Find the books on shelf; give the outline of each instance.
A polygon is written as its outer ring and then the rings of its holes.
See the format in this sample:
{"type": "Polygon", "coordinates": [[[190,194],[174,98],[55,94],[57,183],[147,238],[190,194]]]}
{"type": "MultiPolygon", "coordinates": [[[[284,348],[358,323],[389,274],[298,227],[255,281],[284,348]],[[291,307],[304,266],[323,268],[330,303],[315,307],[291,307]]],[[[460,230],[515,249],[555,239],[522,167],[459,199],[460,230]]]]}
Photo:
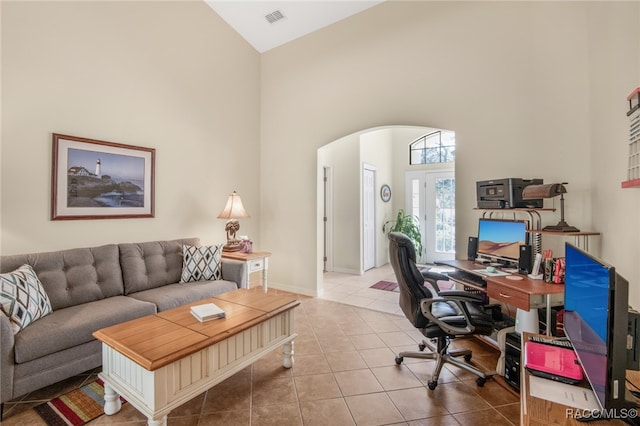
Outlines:
{"type": "Polygon", "coordinates": [[[197,319],[201,322],[225,317],[225,313],[223,310],[213,303],[207,303],[205,304],[191,306],[191,314],[197,319]]]}

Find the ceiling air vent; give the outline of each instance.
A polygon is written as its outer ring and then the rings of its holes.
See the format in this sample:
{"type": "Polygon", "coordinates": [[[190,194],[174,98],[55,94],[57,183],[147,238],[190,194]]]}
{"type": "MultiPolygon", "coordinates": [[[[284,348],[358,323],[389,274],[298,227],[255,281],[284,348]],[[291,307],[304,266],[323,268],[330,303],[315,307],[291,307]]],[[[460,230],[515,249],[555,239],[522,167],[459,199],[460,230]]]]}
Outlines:
{"type": "Polygon", "coordinates": [[[265,14],[265,19],[270,23],[272,24],[280,20],[284,19],[284,16],[280,10],[277,10],[273,12],[266,15],[265,14]]]}

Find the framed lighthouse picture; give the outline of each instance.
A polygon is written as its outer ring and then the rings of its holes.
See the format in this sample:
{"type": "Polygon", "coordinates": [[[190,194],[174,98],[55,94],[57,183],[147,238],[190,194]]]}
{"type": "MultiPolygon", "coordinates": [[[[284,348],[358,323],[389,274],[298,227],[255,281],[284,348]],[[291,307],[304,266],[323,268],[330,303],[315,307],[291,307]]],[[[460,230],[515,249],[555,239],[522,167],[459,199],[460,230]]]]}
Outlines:
{"type": "Polygon", "coordinates": [[[132,218],[145,218],[154,217],[154,187],[155,149],[65,135],[54,133],[52,148],[52,187],[51,220],[62,220],[132,218]]]}

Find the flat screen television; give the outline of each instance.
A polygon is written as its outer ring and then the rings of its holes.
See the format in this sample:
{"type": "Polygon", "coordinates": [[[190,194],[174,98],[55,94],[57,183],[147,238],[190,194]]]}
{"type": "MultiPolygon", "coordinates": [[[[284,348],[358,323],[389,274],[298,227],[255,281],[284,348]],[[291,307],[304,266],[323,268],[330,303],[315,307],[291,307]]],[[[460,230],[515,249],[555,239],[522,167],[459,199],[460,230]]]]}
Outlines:
{"type": "Polygon", "coordinates": [[[599,418],[608,418],[617,417],[627,421],[636,419],[624,418],[630,409],[638,408],[625,386],[626,376],[628,320],[628,281],[615,272],[615,268],[569,243],[565,243],[566,252],[564,332],[572,344],[602,411],[593,415],[599,418]]]}
{"type": "Polygon", "coordinates": [[[520,245],[527,245],[528,238],[526,221],[480,218],[478,228],[478,242],[477,255],[494,261],[500,263],[513,264],[518,262],[520,254],[520,245]]]}

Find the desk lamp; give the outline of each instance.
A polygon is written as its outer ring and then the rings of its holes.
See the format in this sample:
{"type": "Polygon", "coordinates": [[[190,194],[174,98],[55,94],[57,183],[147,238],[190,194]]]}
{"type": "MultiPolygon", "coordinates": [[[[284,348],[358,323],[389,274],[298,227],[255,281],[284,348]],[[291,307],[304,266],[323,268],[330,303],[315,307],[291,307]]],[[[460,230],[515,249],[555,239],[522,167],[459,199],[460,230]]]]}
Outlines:
{"type": "Polygon", "coordinates": [[[562,183],[535,185],[529,185],[523,188],[522,199],[524,200],[528,199],[553,198],[560,194],[560,203],[561,219],[557,225],[551,225],[543,228],[544,231],[571,232],[579,232],[578,228],[568,225],[564,218],[564,195],[567,191],[565,185],[568,183],[564,182],[562,183]]]}
{"type": "Polygon", "coordinates": [[[223,246],[223,251],[232,252],[241,250],[242,246],[240,240],[236,239],[236,234],[240,227],[237,219],[250,217],[244,209],[240,196],[234,190],[229,196],[225,207],[221,213],[216,217],[222,219],[228,219],[228,220],[225,226],[225,230],[227,234],[227,243],[223,246]]]}

